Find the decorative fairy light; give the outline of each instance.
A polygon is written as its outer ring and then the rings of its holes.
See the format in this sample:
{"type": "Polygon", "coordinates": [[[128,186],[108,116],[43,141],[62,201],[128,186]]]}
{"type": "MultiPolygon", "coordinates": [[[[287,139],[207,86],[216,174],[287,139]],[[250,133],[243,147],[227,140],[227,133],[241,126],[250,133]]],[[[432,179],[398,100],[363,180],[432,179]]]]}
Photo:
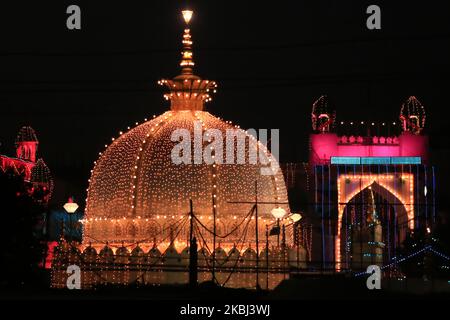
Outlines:
{"type": "Polygon", "coordinates": [[[404,104],[402,105],[400,113],[400,119],[404,131],[408,131],[413,133],[417,135],[421,133],[425,126],[426,116],[425,109],[418,99],[414,96],[410,96],[404,104]]]}

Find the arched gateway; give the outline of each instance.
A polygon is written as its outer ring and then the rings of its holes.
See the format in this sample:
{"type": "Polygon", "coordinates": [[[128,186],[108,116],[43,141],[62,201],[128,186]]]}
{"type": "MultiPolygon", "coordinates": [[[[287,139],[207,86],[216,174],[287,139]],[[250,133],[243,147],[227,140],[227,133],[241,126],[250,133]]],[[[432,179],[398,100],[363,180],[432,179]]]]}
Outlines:
{"type": "Polygon", "coordinates": [[[311,179],[310,197],[313,204],[310,209],[310,215],[316,219],[314,242],[316,248],[313,259],[324,269],[341,271],[350,270],[365,270],[370,264],[384,265],[389,264],[396,256],[408,233],[421,229],[433,228],[435,220],[434,191],[435,179],[434,168],[429,165],[428,144],[428,137],[424,135],[425,109],[415,97],[410,97],[401,107],[399,121],[377,123],[370,121],[337,121],[336,112],[330,109],[326,96],[322,96],[313,104],[312,117],[312,126],[314,131],[310,136],[310,158],[309,163],[311,179]]]}

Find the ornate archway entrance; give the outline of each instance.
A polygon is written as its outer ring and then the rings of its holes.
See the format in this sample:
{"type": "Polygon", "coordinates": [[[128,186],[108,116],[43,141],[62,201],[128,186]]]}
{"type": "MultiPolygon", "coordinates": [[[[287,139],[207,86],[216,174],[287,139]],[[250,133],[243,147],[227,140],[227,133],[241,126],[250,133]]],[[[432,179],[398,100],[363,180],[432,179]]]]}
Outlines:
{"type": "Polygon", "coordinates": [[[338,197],[338,212],[337,235],[335,239],[335,249],[336,269],[339,270],[343,267],[347,268],[352,267],[352,262],[357,261],[362,269],[366,263],[376,264],[382,261],[385,248],[390,249],[392,237],[394,242],[401,242],[405,235],[407,229],[414,230],[414,177],[412,173],[389,174],[344,174],[339,176],[337,181],[338,197]]]}

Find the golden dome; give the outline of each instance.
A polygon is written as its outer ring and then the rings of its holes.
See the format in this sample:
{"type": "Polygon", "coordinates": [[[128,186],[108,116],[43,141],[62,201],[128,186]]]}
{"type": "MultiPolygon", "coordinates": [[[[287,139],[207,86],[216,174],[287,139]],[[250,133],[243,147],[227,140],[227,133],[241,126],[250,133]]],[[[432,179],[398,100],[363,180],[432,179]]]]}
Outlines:
{"type": "Polygon", "coordinates": [[[211,100],[210,93],[214,92],[217,86],[214,81],[204,80],[193,74],[192,42],[189,29],[185,29],[183,39],[183,57],[180,63],[182,74],[170,80],[160,80],[160,85],[166,85],[171,91],[164,96],[171,101],[171,110],[122,134],[101,154],[94,167],[90,181],[86,206],[84,241],[119,243],[123,242],[158,243],[163,238],[187,240],[185,232],[176,234],[176,221],[189,213],[191,199],[196,217],[205,219],[203,224],[210,225],[214,209],[216,213],[218,233],[224,234],[234,225],[246,217],[253,206],[250,202],[255,200],[255,182],[257,183],[258,201],[268,203],[258,205],[259,218],[271,218],[271,211],[277,202],[289,212],[286,189],[282,173],[275,158],[250,134],[204,111],[204,103],[211,100]],[[173,159],[174,148],[185,138],[189,141],[191,162],[177,163],[173,159]],[[250,157],[254,154],[268,158],[271,163],[251,162],[250,157]],[[232,130],[245,140],[229,140],[226,135],[232,130]],[[207,153],[214,154],[214,163],[209,163],[201,157],[207,153]],[[245,155],[245,163],[238,164],[237,150],[245,155]],[[263,168],[270,168],[272,175],[262,175],[263,168]],[[227,161],[231,149],[234,161],[227,161]],[[184,137],[173,136],[177,132],[184,132],[184,137]],[[219,142],[223,150],[213,148],[219,142]],[[241,147],[244,141],[244,152],[241,147]],[[200,162],[196,161],[200,155],[200,162]]]}
{"type": "MultiPolygon", "coordinates": [[[[205,129],[214,128],[223,133],[223,143],[226,144],[226,130],[236,128],[204,111],[170,111],[140,125],[119,137],[105,150],[97,161],[90,180],[85,218],[89,221],[111,221],[117,224],[122,220],[139,220],[141,224],[147,219],[172,218],[177,220],[180,215],[186,215],[189,211],[189,200],[193,199],[194,211],[197,216],[212,216],[212,197],[215,192],[217,218],[239,219],[248,213],[253,204],[234,204],[228,202],[247,201],[255,200],[255,181],[258,181],[258,201],[287,203],[287,194],[281,169],[274,175],[261,175],[262,164],[218,164],[214,166],[203,162],[199,164],[175,164],[172,160],[172,151],[178,142],[172,141],[171,137],[174,130],[185,129],[190,133],[192,150],[194,147],[194,123],[202,123],[205,129]]],[[[84,231],[91,239],[86,240],[119,241],[131,227],[122,227],[121,237],[115,239],[114,229],[108,235],[104,229],[88,228],[84,231]]],[[[135,237],[135,241],[152,240],[158,228],[148,230],[135,237]]],[[[258,208],[260,216],[269,217],[274,204],[260,204],[258,208]]],[[[248,144],[255,149],[256,144],[248,144]]],[[[250,155],[247,149],[246,158],[250,155]]]]}

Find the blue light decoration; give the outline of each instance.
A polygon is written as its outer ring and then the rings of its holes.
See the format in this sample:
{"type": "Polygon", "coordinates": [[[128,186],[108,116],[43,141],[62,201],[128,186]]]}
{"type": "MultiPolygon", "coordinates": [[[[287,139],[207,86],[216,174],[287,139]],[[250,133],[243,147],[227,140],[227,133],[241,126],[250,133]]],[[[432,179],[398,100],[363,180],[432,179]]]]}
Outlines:
{"type": "Polygon", "coordinates": [[[79,220],[83,219],[83,213],[77,212],[70,214],[63,210],[54,210],[50,212],[49,225],[49,236],[50,240],[57,241],[63,236],[67,239],[78,241],[82,241],[82,235],[83,229],[82,225],[79,220]]]}
{"type": "Polygon", "coordinates": [[[338,165],[419,165],[423,163],[421,157],[331,157],[331,164],[338,165]]]}
{"type": "Polygon", "coordinates": [[[434,196],[436,193],[436,184],[435,173],[435,169],[436,168],[432,167],[432,176],[433,194],[433,224],[435,223],[436,213],[436,207],[435,196],[434,196]]]}
{"type": "Polygon", "coordinates": [[[391,164],[391,158],[389,157],[361,157],[360,160],[361,164],[364,165],[380,165],[391,164]]]}
{"type": "Polygon", "coordinates": [[[360,165],[361,163],[360,157],[331,157],[331,164],[335,164],[340,165],[338,164],[347,165],[356,165],[354,164],[360,165]]]}
{"type": "Polygon", "coordinates": [[[321,170],[322,177],[321,182],[321,209],[322,229],[322,238],[323,258],[324,263],[326,260],[326,255],[325,236],[325,227],[324,222],[325,224],[324,217],[324,190],[325,192],[324,183],[324,165],[322,165],[321,170]]]}
{"type": "Polygon", "coordinates": [[[422,160],[421,157],[391,157],[391,164],[403,164],[418,165],[422,164],[422,160]]]}
{"type": "MultiPolygon", "coordinates": [[[[447,260],[450,260],[450,257],[446,256],[446,255],[436,250],[430,245],[429,245],[409,255],[399,259],[396,257],[393,258],[391,263],[380,267],[381,271],[389,268],[393,266],[394,265],[399,264],[418,255],[423,253],[427,251],[430,251],[438,256],[447,260]]],[[[354,274],[355,277],[358,277],[367,274],[367,273],[368,272],[364,271],[363,272],[359,272],[354,274]]]]}

